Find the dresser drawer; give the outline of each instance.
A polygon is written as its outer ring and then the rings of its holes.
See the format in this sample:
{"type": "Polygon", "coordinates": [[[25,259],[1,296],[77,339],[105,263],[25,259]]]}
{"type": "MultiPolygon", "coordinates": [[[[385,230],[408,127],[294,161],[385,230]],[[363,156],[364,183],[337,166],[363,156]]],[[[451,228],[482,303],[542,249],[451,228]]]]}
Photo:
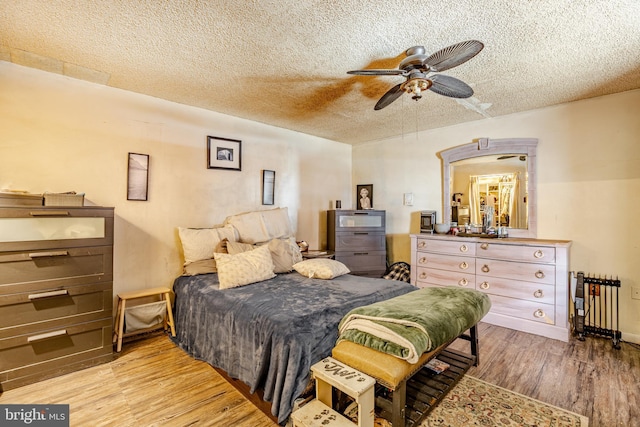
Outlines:
{"type": "Polygon", "coordinates": [[[35,333],[39,331],[60,328],[73,324],[97,320],[112,317],[112,307],[113,303],[111,282],[105,282],[91,285],[81,285],[28,293],[0,295],[0,339],[15,336],[35,333]]]}
{"type": "Polygon", "coordinates": [[[385,234],[380,232],[341,232],[335,234],[335,251],[352,251],[375,250],[385,250],[385,234]]]}
{"type": "Polygon", "coordinates": [[[508,260],[540,263],[555,263],[555,248],[542,246],[524,246],[490,243],[486,241],[481,243],[476,243],[476,253],[478,257],[482,257],[508,260]]]}
{"type": "Polygon", "coordinates": [[[112,245],[114,216],[112,208],[35,207],[33,208],[1,208],[0,213],[0,251],[28,251],[36,249],[47,249],[65,247],[78,247],[112,245]]]}
{"type": "Polygon", "coordinates": [[[62,287],[95,282],[111,282],[113,278],[112,270],[113,258],[113,251],[112,246],[102,246],[98,247],[74,248],[43,250],[35,250],[26,252],[0,253],[0,295],[43,291],[62,287]]]}
{"type": "Polygon", "coordinates": [[[555,286],[548,284],[536,283],[499,278],[487,277],[482,276],[478,278],[477,289],[486,293],[520,299],[547,304],[555,305],[555,286]]]}
{"type": "Polygon", "coordinates": [[[418,267],[416,276],[418,284],[416,285],[420,288],[422,283],[444,286],[456,286],[474,289],[475,287],[475,274],[471,273],[466,273],[458,271],[450,271],[434,269],[430,268],[418,267]]]}
{"type": "Polygon", "coordinates": [[[504,261],[476,258],[476,271],[478,284],[487,278],[496,277],[547,284],[555,284],[555,266],[544,264],[532,264],[504,261]]]}
{"type": "Polygon", "coordinates": [[[112,317],[106,319],[73,325],[64,328],[42,331],[35,334],[24,335],[0,340],[0,382],[14,378],[57,368],[75,361],[112,353],[112,317]]]}
{"type": "Polygon", "coordinates": [[[552,305],[495,295],[490,295],[491,304],[492,304],[490,312],[533,321],[549,324],[555,324],[555,307],[552,305]]]}
{"type": "Polygon", "coordinates": [[[458,241],[454,240],[450,241],[436,240],[417,238],[417,252],[434,252],[446,254],[471,256],[475,256],[476,252],[476,247],[475,243],[466,241],[458,241]]]}
{"type": "Polygon", "coordinates": [[[329,229],[334,232],[367,231],[373,232],[380,231],[384,232],[386,224],[385,217],[385,211],[381,210],[330,210],[327,217],[329,229]]]}
{"type": "Polygon", "coordinates": [[[364,251],[362,252],[344,252],[340,253],[336,252],[335,259],[345,264],[352,272],[381,271],[380,275],[381,277],[386,269],[386,251],[364,251]]]}
{"type": "Polygon", "coordinates": [[[429,253],[419,253],[418,256],[417,263],[419,267],[427,267],[432,269],[436,269],[452,271],[466,273],[475,274],[475,269],[476,259],[458,256],[429,253]]]}

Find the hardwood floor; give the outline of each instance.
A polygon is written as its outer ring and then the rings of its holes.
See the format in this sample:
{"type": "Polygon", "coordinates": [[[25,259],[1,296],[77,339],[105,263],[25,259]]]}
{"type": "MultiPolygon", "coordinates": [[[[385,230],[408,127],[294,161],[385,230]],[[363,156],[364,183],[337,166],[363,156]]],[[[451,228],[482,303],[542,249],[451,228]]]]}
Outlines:
{"type": "MultiPolygon", "coordinates": [[[[70,404],[71,426],[230,426],[251,427],[276,426],[274,422],[246,399],[217,372],[204,362],[196,361],[179,349],[163,334],[126,344],[113,362],[5,392],[0,395],[0,404],[32,404],[61,403],[70,404]]],[[[613,350],[610,339],[588,338],[583,342],[574,339],[565,343],[482,323],[480,327],[480,366],[471,368],[469,375],[589,417],[592,427],[626,426],[640,426],[640,347],[623,342],[620,350],[613,350]]],[[[468,351],[468,342],[460,340],[451,345],[455,348],[468,351]]]]}

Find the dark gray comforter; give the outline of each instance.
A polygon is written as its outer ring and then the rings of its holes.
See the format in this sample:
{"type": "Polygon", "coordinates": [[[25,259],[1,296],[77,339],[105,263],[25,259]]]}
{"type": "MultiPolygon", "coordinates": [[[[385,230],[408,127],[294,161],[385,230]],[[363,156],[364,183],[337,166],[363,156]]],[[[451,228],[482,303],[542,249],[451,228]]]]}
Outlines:
{"type": "Polygon", "coordinates": [[[338,337],[338,325],[343,316],[353,308],[401,295],[416,289],[408,283],[346,275],[330,280],[310,279],[294,272],[287,274],[280,274],[269,280],[233,289],[219,290],[217,275],[181,276],[174,282],[176,334],[175,342],[189,354],[227,372],[229,376],[240,379],[250,386],[252,393],[262,387],[265,400],[272,402],[272,413],[281,424],[286,421],[292,410],[294,400],[303,392],[309,380],[309,372],[311,365],[329,355],[338,337]]]}

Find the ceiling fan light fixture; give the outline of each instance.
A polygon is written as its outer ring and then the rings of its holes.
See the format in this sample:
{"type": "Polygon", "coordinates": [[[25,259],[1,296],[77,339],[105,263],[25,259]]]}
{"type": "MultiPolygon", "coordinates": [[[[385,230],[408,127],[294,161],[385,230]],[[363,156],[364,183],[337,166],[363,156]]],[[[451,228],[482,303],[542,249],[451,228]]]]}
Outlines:
{"type": "Polygon", "coordinates": [[[420,78],[414,78],[407,81],[401,85],[401,89],[406,93],[412,95],[412,99],[416,100],[421,99],[423,91],[428,90],[432,85],[431,80],[420,78]]]}

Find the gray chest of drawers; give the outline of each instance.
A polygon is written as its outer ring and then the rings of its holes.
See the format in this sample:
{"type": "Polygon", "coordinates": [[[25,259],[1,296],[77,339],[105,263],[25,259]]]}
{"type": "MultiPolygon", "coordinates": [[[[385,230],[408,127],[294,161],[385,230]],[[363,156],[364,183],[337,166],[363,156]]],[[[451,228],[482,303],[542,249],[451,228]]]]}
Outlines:
{"type": "Polygon", "coordinates": [[[327,215],[327,234],[328,249],[335,252],[335,259],[343,263],[350,269],[352,274],[379,278],[384,274],[386,267],[385,211],[381,210],[328,210],[327,215]]]}
{"type": "Polygon", "coordinates": [[[112,360],[113,248],[114,208],[94,207],[1,207],[0,212],[0,392],[112,360]]]}

